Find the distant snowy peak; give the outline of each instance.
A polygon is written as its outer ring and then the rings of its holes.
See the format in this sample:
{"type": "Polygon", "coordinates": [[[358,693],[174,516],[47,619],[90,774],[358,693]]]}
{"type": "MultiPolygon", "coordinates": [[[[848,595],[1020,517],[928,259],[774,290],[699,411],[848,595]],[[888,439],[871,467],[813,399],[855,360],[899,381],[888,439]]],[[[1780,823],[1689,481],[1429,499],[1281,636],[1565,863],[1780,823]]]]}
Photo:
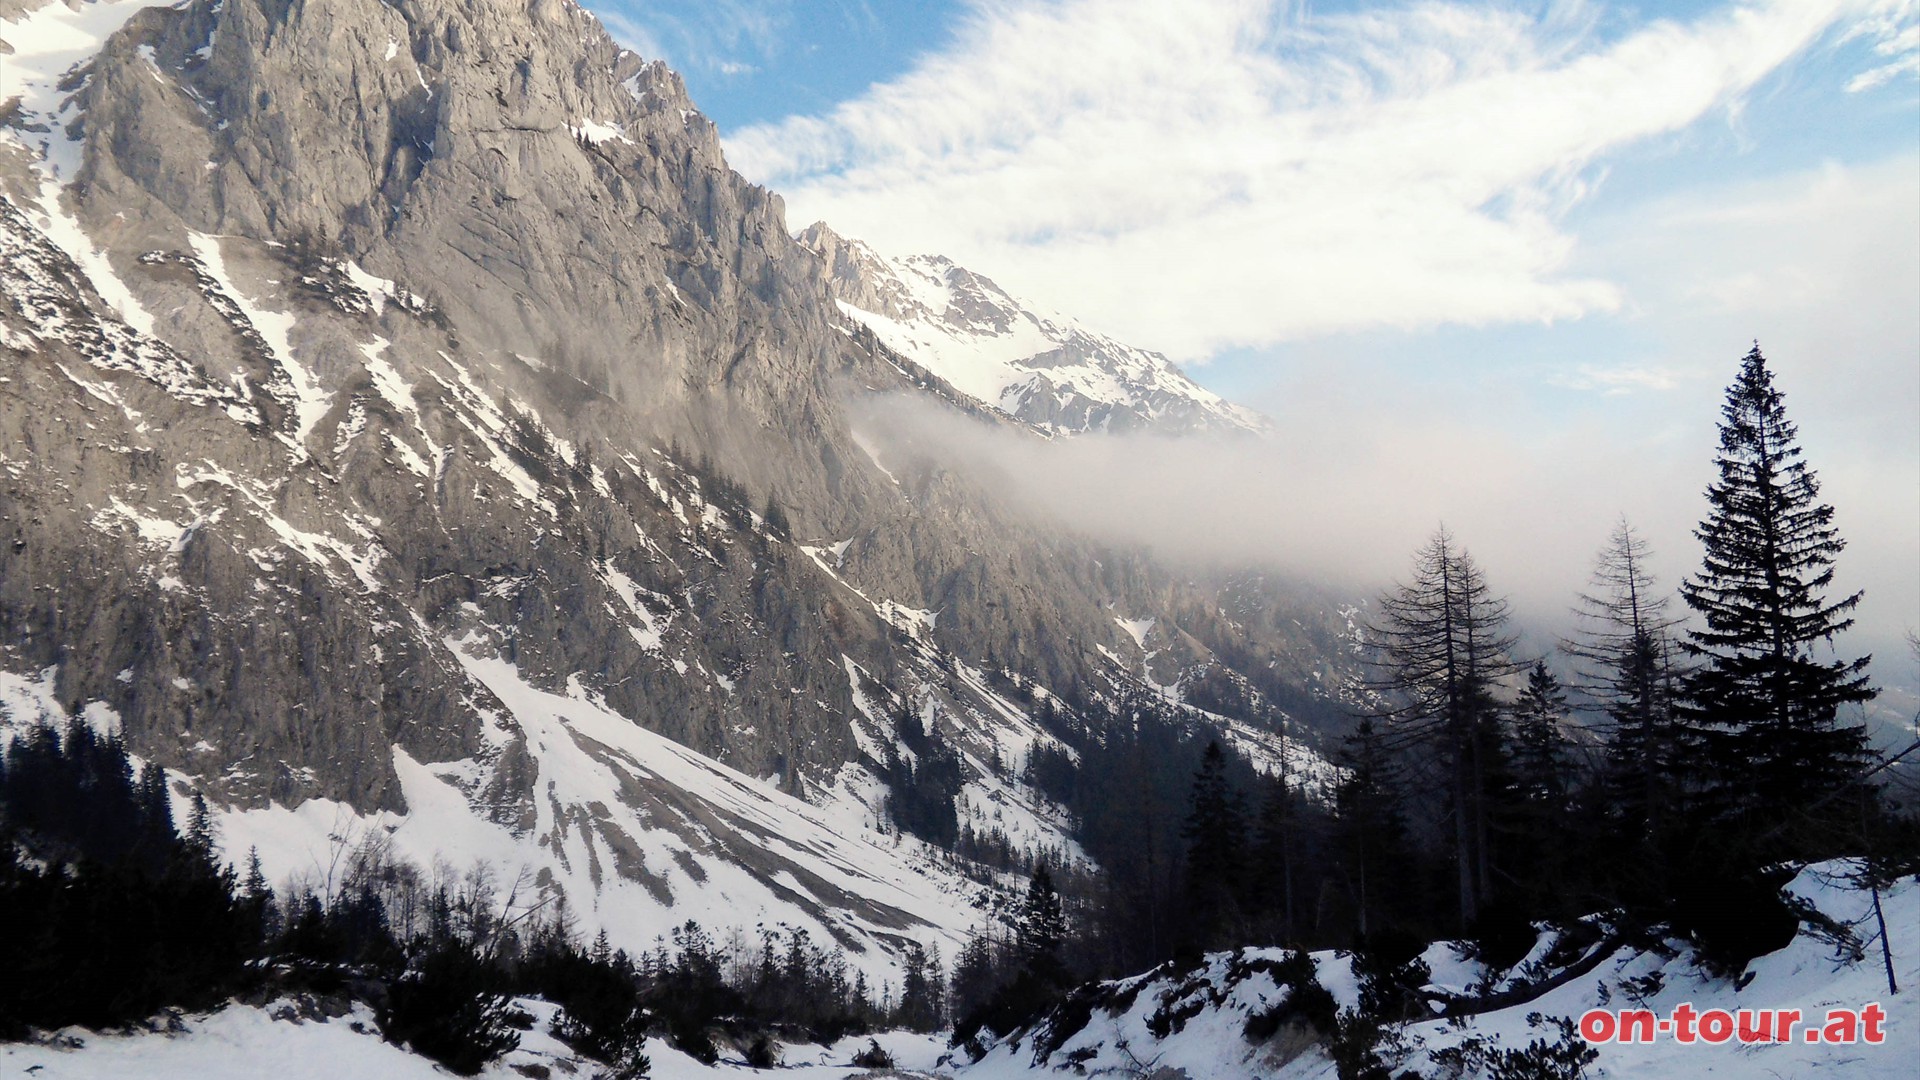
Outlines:
{"type": "Polygon", "coordinates": [[[861,241],[838,236],[824,223],[815,223],[799,235],[800,242],[822,256],[827,266],[829,287],[843,313],[868,328],[886,345],[972,398],[1049,434],[1075,434],[1092,431],[1217,432],[1263,432],[1270,426],[1261,415],[1223,399],[1190,380],[1162,354],[1137,348],[1089,330],[1071,318],[1041,311],[1009,295],[994,282],[939,255],[889,260],[861,241]]]}

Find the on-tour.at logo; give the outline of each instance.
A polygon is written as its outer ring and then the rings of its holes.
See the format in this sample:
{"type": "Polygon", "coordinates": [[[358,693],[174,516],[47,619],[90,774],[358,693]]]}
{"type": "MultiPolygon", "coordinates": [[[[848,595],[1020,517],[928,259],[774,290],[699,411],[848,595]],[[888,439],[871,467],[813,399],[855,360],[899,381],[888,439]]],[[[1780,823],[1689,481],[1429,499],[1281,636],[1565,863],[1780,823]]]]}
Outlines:
{"type": "Polygon", "coordinates": [[[1796,1042],[1812,1044],[1855,1044],[1880,1045],[1884,1043],[1886,1013],[1877,1001],[1858,1008],[1834,1008],[1826,1010],[1824,1022],[1816,1022],[1798,1009],[1711,1009],[1699,1012],[1689,1003],[1678,1004],[1667,1017],[1646,1009],[1590,1009],[1581,1016],[1578,1027],[1582,1039],[1593,1044],[1648,1044],[1668,1038],[1682,1045],[1738,1043],[1743,1045],[1796,1042]]]}

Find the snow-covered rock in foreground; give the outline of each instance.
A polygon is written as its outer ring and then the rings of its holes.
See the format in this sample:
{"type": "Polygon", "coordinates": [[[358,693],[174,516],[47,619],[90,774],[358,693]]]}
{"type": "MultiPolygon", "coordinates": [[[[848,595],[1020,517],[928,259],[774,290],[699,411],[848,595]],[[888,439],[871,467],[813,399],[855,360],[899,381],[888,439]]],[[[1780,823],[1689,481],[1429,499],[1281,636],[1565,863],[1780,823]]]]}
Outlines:
{"type": "Polygon", "coordinates": [[[818,222],[798,237],[826,261],[829,287],[844,314],[871,331],[883,345],[930,372],[962,394],[1049,434],[1146,430],[1160,433],[1264,431],[1268,422],[1256,413],[1219,397],[1190,380],[1164,355],[1118,342],[1057,313],[1044,313],[1004,292],[996,283],[941,256],[883,257],[861,241],[840,237],[818,222]]]}
{"type": "MultiPolygon", "coordinates": [[[[1684,1003],[1696,1010],[1798,1009],[1819,1025],[1832,1007],[1856,1009],[1878,1002],[1887,1014],[1885,1042],[1877,1046],[1788,1043],[1769,1045],[1679,1043],[1668,1037],[1639,1045],[1602,1045],[1588,1077],[1682,1080],[1705,1076],[1734,1080],[1829,1076],[1860,1080],[1911,1077],[1920,1041],[1920,885],[1906,879],[1881,895],[1900,994],[1890,996],[1869,894],[1846,881],[1853,865],[1838,861],[1804,869],[1787,889],[1851,933],[1849,940],[1804,925],[1790,946],[1751,962],[1740,984],[1705,973],[1685,948],[1671,955],[1620,947],[1590,971],[1528,1001],[1475,1015],[1410,1024],[1403,1031],[1405,1057],[1382,1054],[1397,1076],[1406,1068],[1421,1076],[1450,1075],[1432,1056],[1480,1040],[1492,1048],[1518,1048],[1558,1033],[1529,1025],[1531,1013],[1574,1020],[1593,1007],[1647,1009],[1664,1018],[1684,1003]]],[[[1284,949],[1255,949],[1209,955],[1205,968],[1187,971],[1166,969],[1106,985],[1111,1008],[1094,1007],[1079,1030],[1030,1030],[993,1045],[979,1062],[955,1071],[969,1080],[1047,1074],[1328,1080],[1337,1075],[1334,1065],[1313,1042],[1282,1033],[1257,1042],[1246,1037],[1248,1019],[1288,998],[1271,970],[1286,958],[1284,949]]],[[[1488,972],[1442,943],[1426,951],[1434,992],[1458,996],[1470,986],[1504,991],[1516,982],[1510,973],[1488,972]]],[[[1330,952],[1311,955],[1317,978],[1342,1009],[1356,1006],[1359,986],[1346,959],[1330,952]]],[[[1544,957],[1552,942],[1544,938],[1534,957],[1544,957]]]]}

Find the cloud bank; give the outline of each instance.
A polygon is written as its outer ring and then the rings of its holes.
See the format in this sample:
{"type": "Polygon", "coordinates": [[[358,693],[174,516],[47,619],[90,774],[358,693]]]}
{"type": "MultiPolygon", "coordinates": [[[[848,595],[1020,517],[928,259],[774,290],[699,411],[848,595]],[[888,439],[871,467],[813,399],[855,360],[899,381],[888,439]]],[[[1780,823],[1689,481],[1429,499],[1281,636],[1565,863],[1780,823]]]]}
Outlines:
{"type": "MultiPolygon", "coordinates": [[[[1760,183],[1734,184],[1641,208],[1628,229],[1597,223],[1594,269],[1634,279],[1634,304],[1615,321],[1651,342],[1636,363],[1609,367],[1557,356],[1566,332],[1543,330],[1515,351],[1537,357],[1479,369],[1445,361],[1429,334],[1341,339],[1304,346],[1274,363],[1278,382],[1254,404],[1276,421],[1268,440],[1087,436],[1047,443],[946,415],[930,404],[883,398],[859,422],[886,454],[913,448],[937,461],[972,469],[1032,509],[1108,541],[1147,545],[1172,560],[1272,566],[1364,597],[1404,575],[1411,551],[1443,520],[1477,557],[1539,642],[1568,629],[1567,613],[1612,525],[1624,514],[1656,548],[1656,570],[1669,588],[1701,565],[1692,529],[1704,516],[1722,394],[1754,336],[1760,336],[1844,539],[1833,596],[1864,588],[1858,629],[1839,643],[1844,652],[1876,652],[1876,677],[1891,684],[1920,684],[1901,636],[1920,623],[1920,282],[1920,155],[1864,169],[1823,167],[1760,183]]],[[[1606,356],[1628,347],[1613,339],[1589,348],[1606,356]]]]}

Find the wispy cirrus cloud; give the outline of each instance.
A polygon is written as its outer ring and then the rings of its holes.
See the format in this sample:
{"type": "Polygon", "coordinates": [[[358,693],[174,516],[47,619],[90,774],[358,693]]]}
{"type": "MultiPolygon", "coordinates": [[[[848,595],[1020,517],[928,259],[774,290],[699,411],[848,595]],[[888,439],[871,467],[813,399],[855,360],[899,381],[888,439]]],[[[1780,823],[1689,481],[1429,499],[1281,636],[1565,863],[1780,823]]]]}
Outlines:
{"type": "Polygon", "coordinates": [[[1873,41],[1872,49],[1879,62],[1854,77],[1847,85],[1848,92],[1859,93],[1877,88],[1905,75],[1920,74],[1920,0],[1900,0],[1852,26],[1846,38],[1867,38],[1873,41]]]}
{"type": "Polygon", "coordinates": [[[591,3],[595,14],[619,42],[650,59],[661,59],[678,68],[700,68],[729,77],[756,72],[759,62],[776,55],[783,46],[786,28],[793,16],[791,0],[704,0],[696,4],[611,0],[591,3]]]}
{"type": "Polygon", "coordinates": [[[1551,379],[1554,384],[1573,390],[1598,392],[1610,395],[1625,395],[1640,391],[1662,391],[1674,388],[1680,380],[1674,371],[1662,368],[1634,366],[1605,367],[1582,364],[1574,372],[1551,379]]]}
{"type": "Polygon", "coordinates": [[[784,192],[797,224],[819,217],[890,252],[939,251],[1120,336],[1194,360],[1226,346],[1256,346],[1357,329],[1562,320],[1621,308],[1625,297],[1616,281],[1568,270],[1577,243],[1564,214],[1588,194],[1608,153],[1733,107],[1762,80],[1830,36],[1861,26],[1879,42],[1897,41],[1913,21],[1911,0],[1781,0],[1735,4],[1686,22],[1659,20],[1621,30],[1603,10],[1576,1],[1539,11],[1432,1],[1326,16],[1277,0],[1214,0],[1172,6],[1153,0],[978,0],[949,48],[831,112],[740,130],[727,143],[736,168],[784,192]]]}

